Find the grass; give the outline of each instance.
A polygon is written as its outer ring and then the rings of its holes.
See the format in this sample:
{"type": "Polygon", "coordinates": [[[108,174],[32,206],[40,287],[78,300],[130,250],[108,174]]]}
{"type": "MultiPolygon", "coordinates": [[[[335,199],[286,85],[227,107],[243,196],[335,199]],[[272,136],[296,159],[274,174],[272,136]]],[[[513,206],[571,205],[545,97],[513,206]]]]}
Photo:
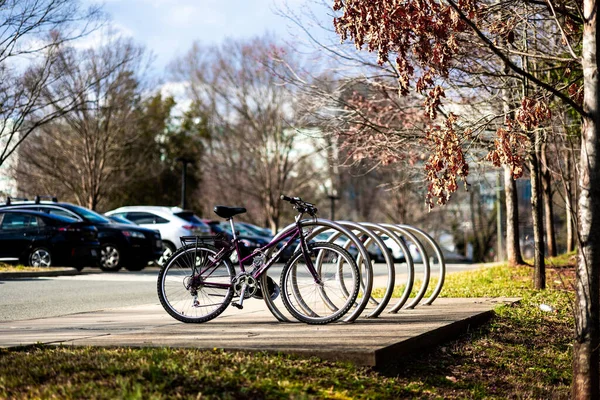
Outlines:
{"type": "Polygon", "coordinates": [[[501,306],[490,323],[472,331],[459,339],[380,370],[361,368],[349,364],[271,354],[159,348],[112,348],[31,346],[18,349],[0,349],[0,398],[103,398],[150,399],[173,398],[274,399],[312,399],[475,398],[568,398],[571,377],[571,351],[573,320],[570,308],[573,296],[571,291],[564,289],[570,285],[568,270],[548,270],[549,291],[536,291],[530,288],[531,269],[501,266],[474,273],[449,274],[443,295],[489,293],[505,296],[520,296],[523,300],[514,306],[501,306]],[[541,303],[553,307],[553,312],[541,311],[541,303]]]}
{"type": "MultiPolygon", "coordinates": [[[[19,264],[14,265],[12,264],[4,263],[0,262],[0,272],[32,272],[47,271],[50,269],[47,267],[39,267],[27,266],[19,264]]],[[[54,270],[64,268],[68,267],[56,267],[52,266],[51,268],[54,270]]]]}
{"type": "MultiPolygon", "coordinates": [[[[505,264],[492,267],[486,267],[475,270],[456,273],[446,275],[440,297],[463,297],[467,298],[480,297],[519,297],[533,289],[533,268],[529,266],[520,266],[510,267],[505,264]]],[[[548,272],[547,279],[547,288],[554,290],[570,290],[574,282],[574,273],[573,269],[575,260],[573,253],[545,259],[548,272]]],[[[439,281],[438,277],[431,277],[425,297],[429,297],[439,281]]],[[[415,279],[411,294],[413,298],[421,288],[422,280],[415,279]]],[[[405,285],[399,285],[394,288],[392,297],[401,297],[405,289],[405,285]]],[[[385,289],[377,288],[371,293],[375,297],[382,297],[385,289]]]]}

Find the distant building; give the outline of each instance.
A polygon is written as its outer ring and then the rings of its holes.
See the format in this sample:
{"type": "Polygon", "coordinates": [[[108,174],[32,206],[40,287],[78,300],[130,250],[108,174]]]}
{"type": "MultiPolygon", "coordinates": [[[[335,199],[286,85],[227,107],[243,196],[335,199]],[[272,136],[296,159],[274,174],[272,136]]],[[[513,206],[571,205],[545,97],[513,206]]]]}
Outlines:
{"type": "MultiPolygon", "coordinates": [[[[17,182],[13,177],[12,172],[18,160],[18,152],[15,151],[0,167],[0,201],[4,201],[5,196],[17,196],[17,182]]],[[[3,151],[6,145],[6,141],[7,139],[0,137],[0,152],[3,151]]]]}

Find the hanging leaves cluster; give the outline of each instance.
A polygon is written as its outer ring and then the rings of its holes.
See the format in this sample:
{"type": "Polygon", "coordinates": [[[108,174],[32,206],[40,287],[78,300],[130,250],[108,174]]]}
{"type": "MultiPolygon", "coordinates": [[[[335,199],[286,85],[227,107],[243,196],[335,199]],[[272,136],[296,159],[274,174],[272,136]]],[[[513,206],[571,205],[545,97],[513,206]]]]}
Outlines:
{"type": "Polygon", "coordinates": [[[462,149],[462,141],[468,139],[469,131],[465,132],[462,136],[457,133],[454,127],[457,118],[454,114],[450,114],[441,129],[430,130],[427,134],[426,139],[432,146],[432,153],[427,161],[425,168],[429,185],[426,201],[430,209],[434,207],[434,198],[437,198],[437,203],[441,205],[446,204],[453,192],[457,191],[457,181],[459,178],[466,182],[466,178],[469,172],[469,167],[462,149]]]}
{"type": "MultiPolygon", "coordinates": [[[[418,79],[417,87],[419,91],[431,85],[433,75],[447,77],[452,55],[458,48],[455,34],[466,29],[458,14],[453,8],[440,2],[429,0],[374,0],[370,1],[358,0],[335,0],[333,7],[335,11],[343,10],[342,15],[334,19],[334,26],[342,41],[350,38],[359,50],[365,46],[369,52],[377,52],[377,60],[380,65],[388,61],[389,53],[396,54],[396,65],[398,69],[401,94],[407,94],[415,72],[415,62],[424,73],[418,79]]],[[[457,3],[462,11],[471,17],[475,17],[477,9],[475,0],[462,0],[457,3]]]]}
{"type": "Polygon", "coordinates": [[[488,153],[486,159],[498,167],[504,165],[508,166],[514,179],[520,178],[523,174],[523,167],[526,156],[530,149],[531,143],[530,137],[528,133],[540,126],[551,118],[551,112],[547,104],[542,100],[529,97],[523,97],[519,108],[516,112],[516,119],[506,119],[505,127],[499,128],[496,133],[496,137],[493,150],[488,153]]]}
{"type": "MultiPolygon", "coordinates": [[[[431,120],[437,119],[438,109],[445,94],[443,89],[437,82],[438,78],[447,78],[453,57],[458,50],[457,35],[466,28],[457,11],[448,4],[433,0],[375,0],[371,1],[351,0],[334,0],[334,10],[343,12],[334,21],[335,29],[342,41],[351,39],[359,50],[366,46],[368,51],[377,53],[377,60],[380,65],[389,61],[390,52],[396,55],[395,63],[397,70],[400,95],[407,95],[413,83],[415,90],[425,96],[424,106],[427,117],[431,120]]],[[[456,120],[456,116],[450,116],[440,129],[432,128],[428,130],[426,142],[430,145],[431,153],[426,165],[426,176],[430,183],[427,201],[430,207],[434,205],[433,197],[438,198],[438,204],[445,204],[457,187],[456,182],[457,178],[465,179],[468,174],[468,168],[461,146],[462,140],[469,133],[457,134],[454,127],[456,120]]],[[[461,0],[456,3],[459,10],[473,20],[477,17],[476,0],[461,0]]],[[[378,138],[379,142],[383,142],[384,138],[378,138]]]]}
{"type": "Polygon", "coordinates": [[[527,151],[530,145],[530,141],[527,135],[515,128],[515,122],[512,120],[508,120],[505,127],[498,129],[496,133],[497,137],[494,141],[494,149],[487,154],[486,160],[491,162],[497,167],[504,165],[508,166],[514,179],[520,178],[523,174],[523,167],[527,151]]]}

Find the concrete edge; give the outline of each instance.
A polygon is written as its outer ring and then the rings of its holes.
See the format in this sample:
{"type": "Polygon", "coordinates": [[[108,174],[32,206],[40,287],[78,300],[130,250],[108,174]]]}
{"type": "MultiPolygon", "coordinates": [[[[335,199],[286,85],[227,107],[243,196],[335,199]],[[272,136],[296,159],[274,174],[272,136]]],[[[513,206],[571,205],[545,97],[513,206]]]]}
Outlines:
{"type": "Polygon", "coordinates": [[[6,280],[27,278],[44,277],[51,277],[67,275],[78,275],[82,273],[74,268],[60,268],[62,269],[43,271],[30,271],[8,272],[0,272],[0,280],[6,280]]]}
{"type": "MultiPolygon", "coordinates": [[[[420,335],[405,340],[376,350],[373,357],[374,363],[370,366],[377,367],[382,367],[399,360],[401,356],[417,352],[424,349],[428,349],[446,342],[456,339],[473,328],[480,326],[489,321],[495,314],[495,310],[492,309],[462,320],[456,321],[420,335]]],[[[503,304],[506,305],[518,303],[520,300],[503,304]]]]}

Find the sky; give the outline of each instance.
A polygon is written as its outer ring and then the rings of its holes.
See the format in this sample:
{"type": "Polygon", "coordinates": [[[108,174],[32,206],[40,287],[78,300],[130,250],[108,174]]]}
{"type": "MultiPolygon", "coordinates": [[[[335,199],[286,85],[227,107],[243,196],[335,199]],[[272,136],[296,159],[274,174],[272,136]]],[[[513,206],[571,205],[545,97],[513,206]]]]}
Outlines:
{"type": "MultiPolygon", "coordinates": [[[[155,58],[153,65],[156,70],[164,70],[174,59],[185,54],[196,40],[205,45],[217,44],[228,38],[238,39],[255,37],[268,32],[283,40],[289,40],[299,36],[306,37],[296,25],[288,19],[275,12],[287,7],[295,13],[302,14],[312,10],[318,17],[326,21],[330,21],[326,8],[310,0],[103,0],[103,10],[109,14],[113,25],[123,35],[129,36],[152,52],[155,58]]],[[[89,0],[85,3],[94,3],[89,0]]],[[[333,0],[327,1],[332,4],[333,0]]]]}

